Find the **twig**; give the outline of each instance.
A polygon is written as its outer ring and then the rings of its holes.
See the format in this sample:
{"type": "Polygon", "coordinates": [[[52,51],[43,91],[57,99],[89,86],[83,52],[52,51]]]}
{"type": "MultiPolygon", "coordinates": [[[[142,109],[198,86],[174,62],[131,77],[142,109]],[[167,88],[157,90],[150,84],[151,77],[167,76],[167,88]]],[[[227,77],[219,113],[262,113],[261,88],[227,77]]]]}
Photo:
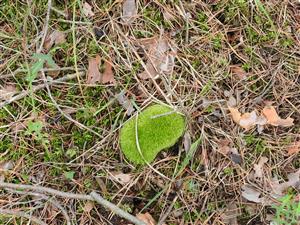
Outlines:
{"type": "Polygon", "coordinates": [[[37,224],[42,225],[47,225],[47,224],[35,217],[27,214],[21,211],[17,211],[6,209],[0,209],[0,215],[9,215],[14,216],[23,217],[29,220],[30,221],[32,221],[37,224]]]}
{"type": "Polygon", "coordinates": [[[163,215],[157,224],[158,225],[162,225],[165,221],[171,212],[174,206],[176,201],[177,201],[178,195],[175,196],[177,197],[175,197],[165,213],[163,215]]]}
{"type": "MultiPolygon", "coordinates": [[[[28,69],[18,69],[8,74],[6,74],[0,75],[0,80],[3,79],[4,79],[8,78],[13,77],[20,73],[27,73],[28,71],[28,69]]],[[[55,71],[61,71],[74,70],[74,67],[64,67],[60,68],[44,68],[40,71],[48,72],[55,71]]],[[[84,69],[82,68],[78,68],[79,71],[83,71],[84,69]]]]}
{"type": "Polygon", "coordinates": [[[128,213],[124,211],[115,205],[108,201],[104,199],[99,195],[95,192],[91,192],[90,195],[91,196],[93,197],[96,202],[102,205],[107,208],[108,208],[116,214],[120,216],[137,225],[146,225],[145,223],[128,213]]]}
{"type": "Polygon", "coordinates": [[[61,210],[62,215],[65,217],[67,225],[71,225],[71,221],[69,216],[67,212],[60,204],[60,203],[53,199],[52,199],[48,196],[44,194],[34,192],[24,191],[20,191],[8,188],[6,188],[7,191],[21,195],[29,195],[39,197],[47,201],[48,201],[58,209],[61,210]]]}
{"type": "Polygon", "coordinates": [[[82,194],[76,194],[68,192],[64,192],[60,191],[50,188],[39,186],[28,185],[18,184],[8,183],[4,182],[0,182],[0,187],[5,188],[17,189],[22,190],[29,190],[45,194],[50,194],[54,196],[57,196],[65,198],[81,200],[95,201],[101,205],[107,208],[119,216],[126,219],[131,222],[137,225],[147,225],[142,221],[140,220],[128,213],[124,211],[117,206],[110,202],[102,198],[101,196],[94,192],[92,192],[88,195],[82,194]]]}
{"type": "MultiPolygon", "coordinates": [[[[25,97],[31,93],[32,90],[32,94],[33,93],[37,91],[45,88],[46,87],[46,83],[34,86],[33,86],[31,91],[27,90],[21,92],[17,95],[8,100],[1,102],[0,103],[0,109],[7,105],[11,103],[19,100],[25,97]]],[[[69,74],[61,78],[48,82],[48,85],[51,85],[56,83],[63,82],[77,78],[77,74],[69,74]]],[[[83,72],[79,72],[79,74],[81,77],[85,75],[85,73],[83,72]]]]}
{"type": "Polygon", "coordinates": [[[45,24],[43,30],[43,34],[40,46],[38,50],[37,49],[37,53],[39,53],[43,50],[43,46],[47,35],[49,24],[50,14],[51,12],[52,0],[48,0],[47,14],[46,17],[45,24]]]}

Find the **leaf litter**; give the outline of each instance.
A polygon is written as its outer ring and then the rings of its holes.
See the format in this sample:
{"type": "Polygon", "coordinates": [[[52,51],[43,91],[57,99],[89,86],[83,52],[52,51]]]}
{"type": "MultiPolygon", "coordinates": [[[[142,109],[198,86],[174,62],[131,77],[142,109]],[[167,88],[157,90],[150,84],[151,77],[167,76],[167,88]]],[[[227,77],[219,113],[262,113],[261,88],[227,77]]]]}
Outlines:
{"type": "Polygon", "coordinates": [[[142,221],[147,225],[156,225],[156,223],[154,219],[151,215],[151,214],[147,212],[145,213],[140,213],[135,216],[142,221]]]}
{"type": "Polygon", "coordinates": [[[57,30],[54,30],[53,32],[48,35],[44,43],[44,47],[46,51],[49,51],[53,45],[55,46],[66,42],[65,33],[61,31],[57,30]]]}
{"type": "Polygon", "coordinates": [[[174,50],[169,42],[166,37],[159,37],[155,39],[153,39],[153,41],[149,46],[147,54],[147,61],[143,72],[138,75],[140,78],[145,80],[151,78],[155,79],[159,77],[159,74],[163,73],[170,74],[173,72],[174,64],[175,66],[175,60],[176,50],[174,50]]]}
{"type": "Polygon", "coordinates": [[[17,92],[16,86],[12,84],[8,84],[10,85],[6,85],[0,88],[0,100],[8,100],[12,98],[17,92]]]}
{"type": "Polygon", "coordinates": [[[82,9],[83,10],[83,14],[87,17],[91,17],[95,16],[94,11],[93,13],[92,7],[89,3],[85,2],[84,3],[82,9]]]}
{"type": "Polygon", "coordinates": [[[239,111],[236,107],[232,107],[228,105],[228,108],[232,117],[233,121],[239,125],[246,130],[248,130],[252,128],[257,125],[261,126],[268,125],[278,126],[289,127],[294,125],[293,120],[294,122],[294,119],[289,117],[285,119],[280,118],[277,113],[274,107],[272,106],[265,106],[262,111],[262,115],[257,115],[257,113],[254,109],[253,111],[249,113],[247,112],[242,114],[239,111]]]}

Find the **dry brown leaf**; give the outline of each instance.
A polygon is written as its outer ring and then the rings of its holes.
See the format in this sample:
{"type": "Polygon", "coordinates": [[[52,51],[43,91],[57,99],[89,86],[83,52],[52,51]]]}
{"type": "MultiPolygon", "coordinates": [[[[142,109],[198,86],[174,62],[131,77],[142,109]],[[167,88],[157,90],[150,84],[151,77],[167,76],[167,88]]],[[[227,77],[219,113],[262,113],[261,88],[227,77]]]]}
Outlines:
{"type": "Polygon", "coordinates": [[[44,47],[46,51],[49,51],[52,46],[55,45],[61,44],[65,42],[66,42],[66,40],[64,32],[58,30],[54,30],[51,34],[47,36],[46,41],[45,39],[44,47]]]}
{"type": "Polygon", "coordinates": [[[231,151],[230,142],[228,139],[221,139],[218,143],[218,152],[219,152],[225,155],[229,154],[231,151]]]}
{"type": "Polygon", "coordinates": [[[249,185],[246,184],[242,186],[242,193],[241,193],[243,197],[249,201],[257,203],[263,203],[264,201],[264,197],[260,197],[260,192],[254,189],[249,185]]]}
{"type": "Polygon", "coordinates": [[[105,61],[105,69],[102,76],[101,83],[103,84],[110,83],[115,84],[114,74],[112,68],[112,62],[110,61],[105,61]]]}
{"type": "Polygon", "coordinates": [[[294,125],[293,120],[294,122],[294,119],[289,117],[285,119],[280,118],[277,113],[274,107],[272,106],[267,106],[263,108],[262,114],[265,116],[267,120],[267,124],[269,124],[275,126],[280,126],[287,127],[292,126],[294,125]]]}
{"type": "Polygon", "coordinates": [[[290,187],[299,187],[300,181],[300,170],[296,171],[298,172],[288,174],[288,181],[286,182],[278,183],[280,182],[276,179],[273,179],[273,180],[270,184],[275,195],[277,195],[277,197],[280,197],[284,195],[284,191],[285,191],[290,187]]]}
{"type": "Polygon", "coordinates": [[[159,38],[158,40],[154,41],[154,42],[149,48],[149,50],[147,56],[148,59],[146,65],[145,71],[139,74],[138,76],[142,79],[148,79],[152,77],[152,78],[156,79],[161,72],[167,72],[172,69],[172,64],[174,64],[174,59],[171,57],[175,57],[170,54],[170,52],[168,55],[168,51],[170,47],[166,38],[159,38]]]}
{"type": "Polygon", "coordinates": [[[83,12],[86,17],[93,17],[95,15],[93,11],[92,12],[92,7],[89,3],[85,2],[83,5],[83,9],[82,7],[83,12]]]}
{"type": "Polygon", "coordinates": [[[254,178],[262,178],[263,176],[263,168],[264,164],[268,161],[268,158],[264,157],[261,157],[258,163],[259,164],[254,164],[254,169],[255,173],[254,174],[254,178]]]}
{"type": "Polygon", "coordinates": [[[87,201],[84,206],[83,211],[87,213],[91,213],[90,212],[93,208],[95,204],[93,204],[95,203],[91,201],[87,201]]]}
{"type": "Polygon", "coordinates": [[[241,80],[246,79],[247,77],[247,72],[246,72],[238,65],[234,65],[230,66],[230,72],[235,75],[241,80]]]}
{"type": "Polygon", "coordinates": [[[156,225],[156,223],[152,216],[147,212],[145,213],[140,213],[136,215],[136,217],[145,223],[147,224],[145,225],[156,225]]]}
{"type": "Polygon", "coordinates": [[[133,22],[137,15],[137,9],[135,0],[125,0],[123,4],[123,10],[122,17],[121,17],[123,21],[127,24],[129,24],[133,22]]]}
{"type": "Polygon", "coordinates": [[[257,116],[256,112],[254,109],[252,112],[248,113],[241,114],[238,110],[237,108],[232,107],[228,106],[228,108],[231,114],[233,121],[239,125],[243,128],[247,130],[249,130],[250,129],[256,125],[265,125],[267,121],[264,117],[260,116],[257,116]]]}
{"type": "Polygon", "coordinates": [[[126,114],[129,116],[133,114],[135,110],[130,100],[125,96],[124,91],[121,91],[120,93],[115,96],[121,106],[126,110],[126,114]]]}
{"type": "Polygon", "coordinates": [[[300,152],[300,141],[298,141],[293,144],[294,145],[289,146],[287,150],[287,154],[290,156],[296,154],[300,152]]]}
{"type": "Polygon", "coordinates": [[[0,89],[0,100],[8,100],[14,96],[17,92],[16,86],[14,85],[7,85],[1,88],[0,89]]]}
{"type": "Polygon", "coordinates": [[[90,58],[88,62],[89,62],[87,74],[87,84],[94,84],[101,81],[101,74],[99,70],[99,65],[101,60],[99,55],[98,55],[94,58],[90,58]]]}
{"type": "Polygon", "coordinates": [[[112,174],[111,178],[115,180],[121,184],[124,184],[122,185],[129,183],[131,181],[132,177],[130,174],[118,173],[113,172],[110,174],[112,174]]]}

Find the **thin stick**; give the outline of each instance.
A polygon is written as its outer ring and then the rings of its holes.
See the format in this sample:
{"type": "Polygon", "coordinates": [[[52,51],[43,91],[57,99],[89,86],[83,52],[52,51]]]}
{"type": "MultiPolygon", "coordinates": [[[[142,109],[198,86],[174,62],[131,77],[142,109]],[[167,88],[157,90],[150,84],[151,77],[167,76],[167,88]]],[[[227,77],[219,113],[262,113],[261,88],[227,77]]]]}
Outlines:
{"type": "Polygon", "coordinates": [[[57,190],[50,188],[39,186],[28,185],[18,184],[8,183],[4,182],[0,182],[0,187],[5,188],[19,189],[24,190],[28,190],[35,191],[41,193],[46,193],[50,194],[54,196],[59,196],[65,198],[73,199],[86,200],[93,201],[93,199],[91,196],[82,194],[77,194],[66,192],[57,191],[57,190]]]}
{"type": "Polygon", "coordinates": [[[142,221],[140,220],[128,213],[124,211],[114,204],[106,200],[96,193],[92,191],[89,195],[81,194],[77,194],[68,192],[64,192],[49,188],[36,185],[35,186],[31,185],[16,184],[3,182],[0,182],[0,187],[5,188],[24,190],[29,190],[44,194],[50,194],[54,196],[57,196],[65,198],[81,200],[95,201],[101,205],[107,208],[119,216],[128,220],[136,225],[147,225],[142,221]]]}
{"type": "Polygon", "coordinates": [[[116,214],[120,216],[137,225],[147,225],[142,221],[140,220],[128,213],[122,210],[118,207],[110,202],[104,199],[99,195],[95,192],[91,192],[90,194],[91,198],[92,196],[96,202],[102,205],[107,208],[108,208],[116,214]]]}
{"type": "MultiPolygon", "coordinates": [[[[19,100],[25,97],[31,93],[29,90],[26,90],[21,92],[17,95],[8,100],[1,102],[0,103],[0,109],[7,105],[11,103],[19,100]]],[[[76,73],[74,74],[69,74],[61,78],[51,81],[48,82],[48,85],[51,85],[56,83],[63,82],[77,78],[77,74],[76,73]]],[[[32,90],[31,90],[33,93],[37,91],[45,88],[46,86],[46,84],[44,82],[43,84],[37,85],[32,87],[32,90]]],[[[83,72],[79,72],[79,76],[83,76],[86,74],[83,72]]]]}
{"type": "Polygon", "coordinates": [[[35,217],[27,214],[21,211],[18,211],[6,209],[0,209],[0,215],[8,215],[12,216],[23,217],[29,220],[30,221],[32,221],[37,224],[42,225],[47,225],[47,224],[35,217]]]}
{"type": "Polygon", "coordinates": [[[38,50],[37,49],[37,53],[39,53],[43,50],[43,46],[47,35],[49,24],[50,14],[51,12],[52,0],[48,0],[47,14],[46,17],[45,24],[43,30],[43,34],[40,46],[38,50]]]}

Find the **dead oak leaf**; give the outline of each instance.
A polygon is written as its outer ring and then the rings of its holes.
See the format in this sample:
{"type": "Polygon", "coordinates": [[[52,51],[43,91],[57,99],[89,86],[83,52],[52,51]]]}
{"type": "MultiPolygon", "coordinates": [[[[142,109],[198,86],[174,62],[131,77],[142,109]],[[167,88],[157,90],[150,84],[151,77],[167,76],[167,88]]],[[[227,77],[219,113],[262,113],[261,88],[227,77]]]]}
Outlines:
{"type": "Polygon", "coordinates": [[[88,63],[87,80],[87,84],[94,84],[101,81],[101,74],[99,70],[99,65],[101,60],[99,55],[98,55],[94,58],[90,58],[88,61],[89,65],[88,63]]]}
{"type": "Polygon", "coordinates": [[[16,86],[14,85],[7,85],[1,88],[0,89],[0,99],[3,100],[8,100],[14,96],[17,92],[16,86]]]}
{"type": "Polygon", "coordinates": [[[135,216],[142,221],[147,225],[156,225],[156,223],[152,216],[147,212],[145,213],[140,213],[135,216]]]}
{"type": "Polygon", "coordinates": [[[289,146],[287,150],[287,154],[290,156],[296,154],[300,152],[300,141],[298,141],[293,144],[294,145],[289,146]]]}
{"type": "Polygon", "coordinates": [[[294,119],[289,117],[285,119],[280,118],[277,113],[274,107],[272,106],[265,106],[262,112],[262,114],[266,117],[267,121],[267,125],[268,124],[275,126],[280,126],[287,127],[292,126],[294,125],[293,120],[294,122],[294,119]]]}
{"type": "Polygon", "coordinates": [[[93,11],[92,12],[92,7],[89,3],[85,2],[83,5],[82,10],[83,10],[83,14],[87,17],[93,17],[95,15],[93,11]]]}
{"type": "Polygon", "coordinates": [[[55,46],[66,42],[65,33],[61,31],[57,30],[54,30],[53,32],[48,35],[45,41],[44,46],[45,50],[47,51],[51,50],[50,49],[53,45],[55,46]]]}
{"type": "Polygon", "coordinates": [[[112,68],[112,62],[110,61],[105,61],[105,69],[102,76],[101,83],[103,84],[110,83],[115,84],[114,74],[112,68]]]}
{"type": "Polygon", "coordinates": [[[147,61],[143,72],[138,75],[141,79],[147,79],[151,78],[156,79],[160,73],[164,72],[167,73],[171,73],[173,69],[175,60],[175,51],[171,52],[169,43],[167,39],[162,37],[163,38],[159,38],[152,43],[149,47],[149,49],[147,55],[147,61]]]}

